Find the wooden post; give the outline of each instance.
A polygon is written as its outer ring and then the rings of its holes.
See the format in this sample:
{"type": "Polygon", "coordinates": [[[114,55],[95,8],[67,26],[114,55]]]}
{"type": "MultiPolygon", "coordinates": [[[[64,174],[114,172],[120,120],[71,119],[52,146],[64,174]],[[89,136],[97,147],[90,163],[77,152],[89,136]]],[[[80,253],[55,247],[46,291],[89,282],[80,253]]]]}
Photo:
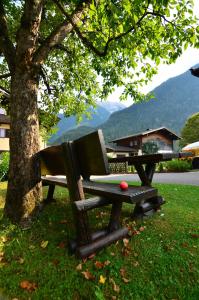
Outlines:
{"type": "Polygon", "coordinates": [[[55,185],[50,184],[48,190],[47,199],[46,197],[45,203],[49,203],[53,202],[53,198],[55,187],[55,185]]]}
{"type": "Polygon", "coordinates": [[[85,198],[82,183],[81,177],[80,175],[78,163],[74,155],[73,142],[66,142],[62,144],[63,148],[63,153],[65,157],[64,162],[65,160],[65,167],[67,176],[67,180],[69,189],[69,193],[71,202],[73,202],[72,204],[74,219],[76,226],[77,241],[79,246],[91,242],[91,238],[88,219],[87,212],[85,211],[78,211],[75,206],[74,203],[75,201],[84,200],[85,198]]]}
{"type": "Polygon", "coordinates": [[[112,205],[111,213],[110,218],[109,224],[108,227],[108,231],[111,232],[120,228],[120,220],[122,205],[122,201],[117,201],[119,202],[114,202],[112,205]]]}

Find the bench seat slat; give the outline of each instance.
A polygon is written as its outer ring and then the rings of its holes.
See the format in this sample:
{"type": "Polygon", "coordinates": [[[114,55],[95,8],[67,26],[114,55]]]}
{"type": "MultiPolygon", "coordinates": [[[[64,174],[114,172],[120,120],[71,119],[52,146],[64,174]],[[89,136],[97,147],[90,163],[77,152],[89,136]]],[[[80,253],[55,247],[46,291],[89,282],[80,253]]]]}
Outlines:
{"type": "Polygon", "coordinates": [[[157,189],[151,187],[143,186],[129,186],[127,191],[123,191],[120,189],[119,184],[110,183],[106,183],[87,181],[83,181],[83,185],[85,192],[96,195],[106,197],[106,195],[110,199],[114,201],[120,201],[129,203],[133,203],[135,204],[143,200],[144,201],[157,196],[158,192],[157,193],[157,189]]]}
{"type": "MultiPolygon", "coordinates": [[[[157,189],[153,188],[154,187],[140,186],[129,186],[128,190],[122,192],[118,184],[110,183],[106,183],[90,181],[83,181],[83,187],[85,192],[98,196],[107,197],[112,200],[115,201],[120,201],[130,203],[135,203],[135,204],[143,200],[144,201],[157,196],[158,194],[157,189]]],[[[46,177],[42,176],[42,180],[44,184],[53,184],[58,185],[63,187],[67,187],[67,182],[65,178],[52,176],[48,176],[46,177]]]]}

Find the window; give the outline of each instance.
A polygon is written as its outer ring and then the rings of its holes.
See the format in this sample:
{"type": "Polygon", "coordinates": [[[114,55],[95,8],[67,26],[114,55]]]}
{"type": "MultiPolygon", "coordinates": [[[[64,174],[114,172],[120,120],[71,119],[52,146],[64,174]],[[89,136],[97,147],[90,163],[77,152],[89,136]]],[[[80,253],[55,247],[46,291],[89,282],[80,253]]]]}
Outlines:
{"type": "Polygon", "coordinates": [[[6,130],[4,128],[0,128],[0,138],[2,138],[6,137],[6,130]]]}
{"type": "Polygon", "coordinates": [[[0,129],[0,138],[9,138],[10,134],[10,130],[9,129],[1,128],[0,129]]]}

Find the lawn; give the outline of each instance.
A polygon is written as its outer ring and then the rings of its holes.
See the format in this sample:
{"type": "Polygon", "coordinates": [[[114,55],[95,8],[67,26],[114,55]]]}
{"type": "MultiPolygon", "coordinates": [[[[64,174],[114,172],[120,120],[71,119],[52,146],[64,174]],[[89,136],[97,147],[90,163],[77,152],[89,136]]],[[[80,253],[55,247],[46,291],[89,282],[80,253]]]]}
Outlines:
{"type": "MultiPolygon", "coordinates": [[[[122,222],[128,225],[132,235],[131,239],[125,239],[104,249],[94,257],[84,261],[79,260],[68,253],[67,240],[74,235],[74,229],[70,207],[67,197],[66,189],[56,188],[56,202],[48,205],[30,229],[22,230],[3,218],[3,209],[6,186],[5,182],[0,184],[0,299],[51,299],[55,300],[62,299],[83,299],[87,300],[92,299],[102,300],[107,299],[131,299],[135,300],[146,299],[173,299],[199,300],[199,187],[178,185],[157,184],[160,194],[164,196],[166,202],[161,211],[149,219],[135,223],[129,218],[129,214],[132,209],[132,205],[124,205],[122,222]]],[[[106,221],[109,209],[92,211],[92,224],[102,226],[106,221]]]]}

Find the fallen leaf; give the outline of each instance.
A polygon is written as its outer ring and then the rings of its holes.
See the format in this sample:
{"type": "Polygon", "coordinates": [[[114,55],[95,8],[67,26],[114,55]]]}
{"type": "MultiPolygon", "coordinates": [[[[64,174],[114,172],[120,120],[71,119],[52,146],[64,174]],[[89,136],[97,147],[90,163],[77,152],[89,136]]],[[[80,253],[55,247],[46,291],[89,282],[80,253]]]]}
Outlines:
{"type": "Polygon", "coordinates": [[[103,277],[103,275],[100,275],[99,283],[104,284],[106,280],[106,277],[103,277]]]}
{"type": "Polygon", "coordinates": [[[92,253],[89,257],[88,255],[88,259],[93,259],[94,258],[96,254],[94,253],[92,253]]]}
{"type": "Polygon", "coordinates": [[[0,252],[0,261],[1,265],[3,265],[7,264],[7,261],[4,255],[5,253],[4,252],[0,252]]]}
{"type": "Polygon", "coordinates": [[[5,253],[4,252],[0,252],[0,262],[4,259],[4,255],[5,253]]]}
{"type": "Polygon", "coordinates": [[[77,265],[76,268],[77,271],[81,271],[82,269],[82,264],[81,263],[77,265]]]}
{"type": "Polygon", "coordinates": [[[9,239],[9,238],[5,236],[1,236],[0,239],[0,240],[2,243],[6,243],[9,239]]]}
{"type": "Polygon", "coordinates": [[[34,245],[30,245],[29,248],[30,250],[34,250],[35,248],[35,246],[34,245]]]}
{"type": "Polygon", "coordinates": [[[130,281],[130,280],[124,277],[122,277],[123,282],[125,283],[129,283],[130,281]]]}
{"type": "Polygon", "coordinates": [[[52,262],[53,265],[56,266],[61,262],[57,259],[54,259],[52,262]]]}
{"type": "Polygon", "coordinates": [[[45,249],[47,246],[49,242],[47,241],[42,241],[40,245],[41,248],[45,249]]]}
{"type": "Polygon", "coordinates": [[[191,237],[194,238],[199,238],[199,234],[191,234],[191,237]]]}
{"type": "Polygon", "coordinates": [[[180,245],[184,248],[188,248],[189,247],[188,243],[185,242],[180,245]]]}
{"type": "Polygon", "coordinates": [[[104,262],[104,265],[107,266],[111,263],[108,259],[107,261],[104,262]]]}
{"type": "Polygon", "coordinates": [[[67,224],[69,222],[66,220],[62,220],[61,219],[60,224],[67,224]]]}
{"type": "Polygon", "coordinates": [[[28,281],[29,280],[25,280],[20,282],[20,286],[21,288],[26,290],[30,292],[31,292],[37,289],[37,287],[38,287],[36,283],[28,281]]]}
{"type": "Polygon", "coordinates": [[[100,262],[101,261],[96,261],[94,264],[97,269],[102,269],[104,267],[104,263],[100,262]]]}
{"type": "Polygon", "coordinates": [[[25,262],[24,258],[20,257],[18,260],[19,264],[24,264],[24,260],[25,262]]]}
{"type": "Polygon", "coordinates": [[[80,272],[83,274],[84,278],[88,280],[92,280],[96,278],[95,277],[92,273],[87,270],[88,271],[80,272]]]}
{"type": "Polygon", "coordinates": [[[64,249],[66,245],[67,244],[63,241],[59,243],[58,246],[59,248],[64,249]]]}
{"type": "Polygon", "coordinates": [[[124,238],[123,241],[124,246],[127,247],[129,243],[129,239],[124,238]]]}
{"type": "Polygon", "coordinates": [[[113,288],[113,290],[118,293],[120,292],[120,289],[118,285],[117,286],[115,282],[111,277],[109,280],[111,284],[112,282],[113,288]]]}
{"type": "Polygon", "coordinates": [[[137,261],[133,263],[134,268],[135,267],[138,267],[139,266],[139,262],[137,261]]]}
{"type": "Polygon", "coordinates": [[[141,232],[145,230],[145,226],[141,226],[139,229],[140,233],[141,232]]]}
{"type": "Polygon", "coordinates": [[[122,254],[125,256],[129,256],[130,252],[130,249],[126,247],[127,248],[123,248],[122,250],[122,254]]]}
{"type": "Polygon", "coordinates": [[[126,274],[126,270],[123,268],[120,269],[120,274],[121,276],[125,276],[126,274]]]}

